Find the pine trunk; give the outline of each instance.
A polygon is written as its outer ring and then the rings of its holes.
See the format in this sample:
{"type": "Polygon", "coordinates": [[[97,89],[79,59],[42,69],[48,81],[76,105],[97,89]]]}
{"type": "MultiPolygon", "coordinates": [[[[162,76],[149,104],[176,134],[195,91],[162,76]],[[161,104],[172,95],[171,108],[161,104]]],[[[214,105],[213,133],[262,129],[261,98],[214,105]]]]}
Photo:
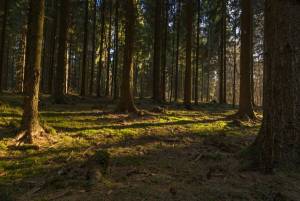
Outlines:
{"type": "Polygon", "coordinates": [[[134,48],[135,32],[136,10],[135,0],[127,0],[124,2],[125,16],[125,42],[123,64],[122,84],[121,91],[121,95],[120,102],[117,109],[120,112],[137,112],[137,108],[135,107],[134,102],[132,90],[132,86],[133,79],[132,74],[133,76],[133,56],[134,48]]]}
{"type": "Polygon", "coordinates": [[[44,16],[44,0],[37,1],[31,0],[30,2],[30,6],[28,22],[28,36],[27,34],[28,42],[26,56],[25,81],[24,113],[23,111],[21,134],[18,137],[18,139],[29,143],[33,143],[36,138],[40,137],[43,132],[43,130],[39,122],[38,114],[39,92],[40,83],[41,63],[41,59],[43,38],[44,16]]]}

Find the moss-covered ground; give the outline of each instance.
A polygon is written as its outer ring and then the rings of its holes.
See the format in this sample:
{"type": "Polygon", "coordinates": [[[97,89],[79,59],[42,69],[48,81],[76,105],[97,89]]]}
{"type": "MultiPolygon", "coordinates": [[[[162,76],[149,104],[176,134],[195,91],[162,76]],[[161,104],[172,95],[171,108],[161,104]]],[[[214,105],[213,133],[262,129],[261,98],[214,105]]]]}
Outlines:
{"type": "Polygon", "coordinates": [[[123,114],[113,113],[115,105],[113,101],[101,99],[69,97],[69,105],[53,105],[49,97],[43,97],[40,104],[41,111],[40,116],[42,122],[51,137],[52,141],[49,146],[16,148],[13,144],[15,135],[20,123],[22,112],[22,96],[3,95],[0,99],[0,201],[17,200],[26,200],[46,201],[50,200],[75,201],[166,201],[170,200],[185,201],[271,201],[300,200],[300,175],[294,170],[278,170],[275,175],[263,175],[248,168],[249,163],[241,158],[241,154],[254,140],[260,126],[260,121],[252,122],[248,121],[240,122],[229,117],[237,111],[229,106],[219,106],[215,104],[205,104],[195,107],[191,110],[186,110],[180,105],[167,105],[164,111],[157,113],[151,112],[156,106],[149,101],[137,101],[137,106],[146,111],[143,115],[123,114]],[[97,160],[101,169],[100,181],[90,182],[89,170],[94,168],[87,162],[92,159],[97,160]]]}

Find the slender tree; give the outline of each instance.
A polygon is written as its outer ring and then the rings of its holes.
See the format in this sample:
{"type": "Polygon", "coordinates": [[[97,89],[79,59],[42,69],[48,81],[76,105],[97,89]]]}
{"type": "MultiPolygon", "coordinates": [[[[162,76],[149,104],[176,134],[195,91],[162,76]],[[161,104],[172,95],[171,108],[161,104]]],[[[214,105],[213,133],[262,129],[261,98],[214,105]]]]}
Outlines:
{"type": "Polygon", "coordinates": [[[240,68],[240,92],[239,107],[238,116],[242,118],[246,117],[251,119],[255,118],[255,114],[254,114],[251,96],[251,79],[250,72],[252,61],[251,63],[252,55],[252,49],[251,51],[252,43],[252,36],[251,32],[252,20],[251,21],[252,15],[252,0],[243,0],[241,3],[241,7],[242,11],[241,16],[241,45],[240,68]]]}
{"type": "Polygon", "coordinates": [[[105,96],[107,96],[107,98],[110,94],[110,82],[111,78],[110,74],[111,64],[111,47],[112,29],[112,6],[113,6],[111,1],[109,4],[109,25],[107,41],[108,42],[107,49],[107,58],[106,63],[107,61],[106,68],[106,87],[105,96]]]}
{"type": "Polygon", "coordinates": [[[162,101],[161,92],[161,63],[162,43],[162,32],[161,19],[162,15],[163,1],[161,0],[156,0],[155,3],[155,13],[154,42],[154,46],[153,65],[153,99],[158,102],[162,101]]]}
{"type": "Polygon", "coordinates": [[[114,85],[113,92],[114,96],[113,94],[114,99],[117,99],[119,95],[118,88],[119,88],[118,79],[118,74],[119,56],[119,1],[116,1],[115,10],[115,45],[114,62],[114,74],[113,81],[114,85]]]}
{"type": "Polygon", "coordinates": [[[198,10],[197,14],[197,18],[196,23],[197,21],[196,27],[197,31],[196,32],[196,58],[195,75],[195,86],[194,90],[195,98],[195,104],[197,105],[199,101],[199,90],[198,86],[199,80],[199,63],[200,45],[200,23],[201,21],[200,16],[201,18],[200,7],[201,1],[199,0],[197,0],[197,10],[198,10]]]}
{"type": "Polygon", "coordinates": [[[83,44],[82,61],[82,69],[81,86],[81,90],[80,94],[81,96],[85,96],[86,95],[87,85],[87,61],[88,43],[88,25],[89,19],[88,21],[89,11],[89,0],[85,0],[85,9],[84,26],[84,39],[83,44]]]}
{"type": "Polygon", "coordinates": [[[37,139],[43,135],[44,131],[39,122],[38,111],[39,93],[40,81],[41,65],[42,43],[43,39],[44,17],[44,6],[45,1],[43,0],[38,1],[30,0],[29,5],[28,32],[28,42],[26,54],[25,81],[24,111],[23,113],[21,130],[18,136],[17,135],[17,140],[22,141],[29,143],[34,143],[36,139],[37,139]]]}
{"type": "Polygon", "coordinates": [[[178,0],[177,17],[177,29],[176,46],[176,56],[175,73],[175,87],[174,96],[175,102],[177,102],[179,97],[178,98],[179,84],[179,56],[180,52],[179,48],[180,44],[180,33],[181,15],[181,0],[178,0]]]}
{"type": "Polygon", "coordinates": [[[92,58],[91,73],[89,89],[89,94],[92,95],[93,95],[94,85],[94,74],[96,62],[95,56],[96,52],[96,25],[97,7],[97,0],[94,0],[93,15],[93,22],[92,39],[92,58]]]}
{"type": "Polygon", "coordinates": [[[2,14],[1,16],[2,20],[1,18],[2,23],[1,27],[0,44],[0,93],[2,92],[3,88],[2,83],[3,85],[3,74],[4,56],[4,49],[6,37],[6,27],[7,23],[8,7],[8,0],[4,0],[3,2],[3,6],[0,10],[2,14]]]}
{"type": "Polygon", "coordinates": [[[192,56],[192,42],[193,22],[193,1],[189,0],[186,0],[186,26],[186,60],[185,79],[184,98],[184,103],[186,107],[190,107],[191,106],[192,94],[192,69],[191,65],[192,61],[191,54],[192,56]]]}
{"type": "Polygon", "coordinates": [[[101,12],[100,32],[101,34],[100,39],[99,56],[99,66],[97,80],[97,96],[100,97],[101,95],[101,82],[103,66],[103,58],[104,46],[105,28],[105,18],[106,4],[106,0],[103,0],[102,3],[100,12],[101,12]]]}
{"type": "Polygon", "coordinates": [[[135,33],[136,11],[136,1],[134,0],[126,0],[122,3],[124,4],[125,16],[125,42],[123,64],[123,70],[122,79],[121,94],[120,101],[117,110],[121,112],[137,112],[137,109],[134,103],[133,95],[132,90],[131,84],[133,80],[132,76],[133,66],[133,57],[134,47],[135,33]]]}
{"type": "Polygon", "coordinates": [[[68,37],[69,23],[70,1],[71,0],[63,0],[65,1],[61,1],[60,8],[60,17],[59,22],[60,26],[59,31],[59,42],[57,55],[58,61],[56,68],[56,79],[54,93],[54,97],[55,103],[60,104],[65,103],[65,99],[66,77],[66,72],[68,60],[67,55],[67,47],[68,37]]]}

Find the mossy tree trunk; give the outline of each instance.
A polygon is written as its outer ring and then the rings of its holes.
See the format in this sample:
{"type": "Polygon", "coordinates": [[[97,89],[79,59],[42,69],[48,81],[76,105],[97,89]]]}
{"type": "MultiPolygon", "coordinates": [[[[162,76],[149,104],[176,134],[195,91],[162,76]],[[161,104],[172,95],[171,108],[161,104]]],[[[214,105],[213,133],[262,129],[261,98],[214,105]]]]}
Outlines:
{"type": "Polygon", "coordinates": [[[133,76],[132,70],[133,72],[133,57],[134,47],[135,33],[136,11],[136,1],[134,0],[126,0],[123,4],[125,12],[125,44],[124,51],[122,79],[121,94],[120,101],[118,106],[117,111],[122,112],[137,112],[137,108],[135,107],[134,102],[132,90],[132,86],[133,79],[132,74],[133,76]]]}
{"type": "Polygon", "coordinates": [[[38,112],[39,94],[40,79],[41,67],[41,63],[42,45],[43,39],[44,17],[44,6],[45,1],[43,0],[38,1],[30,0],[30,5],[28,24],[28,34],[27,32],[28,43],[26,53],[25,81],[25,87],[24,108],[21,131],[17,139],[23,141],[30,143],[34,143],[34,140],[40,136],[44,132],[39,122],[38,112]]]}

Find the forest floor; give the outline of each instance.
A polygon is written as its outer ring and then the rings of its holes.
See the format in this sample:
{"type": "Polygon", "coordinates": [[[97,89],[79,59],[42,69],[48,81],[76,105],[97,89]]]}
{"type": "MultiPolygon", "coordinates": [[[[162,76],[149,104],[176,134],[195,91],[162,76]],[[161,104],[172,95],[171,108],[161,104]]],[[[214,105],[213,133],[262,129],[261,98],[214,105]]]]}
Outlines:
{"type": "Polygon", "coordinates": [[[68,201],[210,201],[300,201],[300,172],[293,170],[278,170],[275,175],[263,175],[256,171],[251,171],[246,168],[249,164],[240,157],[241,153],[253,142],[260,126],[260,122],[241,122],[228,118],[237,111],[228,106],[220,106],[213,104],[200,105],[190,110],[186,110],[181,106],[167,105],[163,111],[149,101],[137,101],[137,106],[146,111],[143,115],[113,114],[114,105],[113,101],[89,98],[81,99],[77,97],[69,97],[70,105],[53,105],[48,97],[43,97],[41,103],[41,119],[51,136],[52,141],[49,146],[15,148],[13,140],[20,122],[22,111],[22,97],[6,95],[0,98],[0,201],[22,200],[49,201],[53,200],[68,201]],[[93,169],[102,170],[90,173],[93,169]]]}

